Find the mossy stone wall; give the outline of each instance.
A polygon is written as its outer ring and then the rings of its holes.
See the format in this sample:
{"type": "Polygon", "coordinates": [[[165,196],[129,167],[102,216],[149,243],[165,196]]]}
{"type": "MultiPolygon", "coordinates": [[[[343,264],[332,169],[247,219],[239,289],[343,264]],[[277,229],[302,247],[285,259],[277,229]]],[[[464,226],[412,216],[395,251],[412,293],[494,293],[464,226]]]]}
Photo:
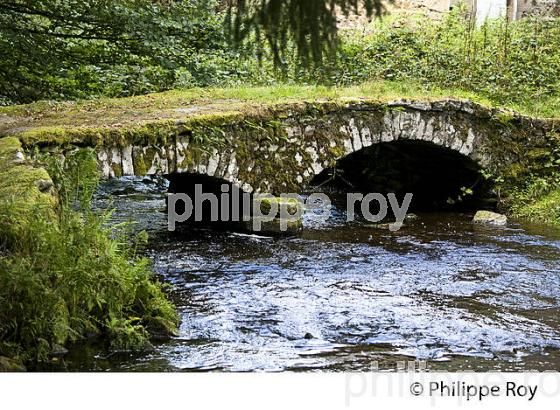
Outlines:
{"type": "Polygon", "coordinates": [[[471,158],[492,175],[514,182],[533,172],[539,172],[543,158],[559,146],[560,125],[552,120],[542,120],[526,117],[509,111],[492,109],[468,101],[454,100],[422,101],[400,100],[387,103],[354,99],[348,100],[298,103],[267,106],[248,112],[225,112],[195,116],[179,121],[163,121],[121,129],[69,129],[62,133],[58,129],[50,139],[45,130],[28,132],[20,137],[27,148],[38,147],[63,152],[71,146],[93,146],[97,150],[100,167],[105,177],[178,173],[198,173],[221,178],[237,185],[247,192],[265,192],[269,193],[298,192],[324,169],[333,166],[338,159],[375,143],[407,139],[427,141],[452,149],[471,158]]]}

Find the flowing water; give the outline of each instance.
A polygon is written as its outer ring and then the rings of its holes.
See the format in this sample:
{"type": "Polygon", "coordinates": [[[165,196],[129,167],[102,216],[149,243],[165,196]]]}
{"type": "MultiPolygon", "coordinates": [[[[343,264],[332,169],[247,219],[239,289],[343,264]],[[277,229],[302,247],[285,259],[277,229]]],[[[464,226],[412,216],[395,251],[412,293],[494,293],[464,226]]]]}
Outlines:
{"type": "Polygon", "coordinates": [[[170,295],[181,315],[180,336],[157,346],[153,352],[136,355],[111,354],[96,346],[88,345],[73,349],[60,366],[68,370],[93,370],[276,371],[397,369],[404,362],[413,360],[424,361],[427,368],[433,370],[560,370],[560,232],[537,226],[512,224],[505,228],[487,228],[471,224],[472,215],[456,213],[421,214],[398,232],[390,232],[361,222],[347,223],[343,213],[334,209],[332,218],[323,223],[311,212],[304,217],[305,232],[297,238],[271,238],[223,232],[201,231],[172,236],[166,229],[164,185],[153,180],[121,179],[106,183],[98,195],[98,207],[115,207],[114,221],[136,220],[135,229],[149,231],[151,239],[147,252],[161,280],[172,285],[170,295]]]}

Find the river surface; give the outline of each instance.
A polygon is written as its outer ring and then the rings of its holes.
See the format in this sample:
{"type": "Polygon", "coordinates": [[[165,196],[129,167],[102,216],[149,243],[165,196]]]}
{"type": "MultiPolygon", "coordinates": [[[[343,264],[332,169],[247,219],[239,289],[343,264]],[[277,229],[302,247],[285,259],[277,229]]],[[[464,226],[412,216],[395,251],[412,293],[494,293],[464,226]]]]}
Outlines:
{"type": "Polygon", "coordinates": [[[303,234],[295,238],[271,238],[223,232],[200,231],[176,235],[168,234],[165,210],[165,186],[161,181],[125,178],[105,183],[98,194],[97,207],[115,208],[114,222],[136,220],[134,230],[148,230],[151,239],[147,252],[161,281],[171,285],[170,296],[177,306],[181,317],[180,336],[157,346],[153,352],[135,355],[112,354],[94,345],[75,347],[61,364],[65,370],[161,371],[365,371],[378,369],[397,370],[412,360],[414,366],[434,370],[456,371],[465,370],[560,370],[560,231],[540,226],[512,223],[506,228],[473,227],[470,214],[452,213],[421,214],[396,233],[358,222],[347,223],[343,212],[335,209],[327,222],[321,222],[313,212],[305,213],[303,234]]]}

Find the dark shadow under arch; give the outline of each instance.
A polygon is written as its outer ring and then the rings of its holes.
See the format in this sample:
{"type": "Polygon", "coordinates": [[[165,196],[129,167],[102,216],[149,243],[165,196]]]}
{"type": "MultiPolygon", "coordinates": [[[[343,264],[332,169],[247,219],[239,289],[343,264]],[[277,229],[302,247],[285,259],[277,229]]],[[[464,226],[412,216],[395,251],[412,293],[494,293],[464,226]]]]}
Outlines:
{"type": "Polygon", "coordinates": [[[375,192],[385,194],[393,192],[400,201],[408,191],[414,194],[410,210],[423,211],[448,210],[471,210],[477,208],[494,208],[496,202],[491,187],[481,172],[481,167],[470,158],[454,150],[421,140],[398,140],[396,141],[379,143],[355,152],[339,160],[335,167],[324,170],[311,181],[311,186],[329,187],[346,192],[375,192]]]}
{"type": "MultiPolygon", "coordinates": [[[[243,230],[244,226],[242,222],[243,216],[245,213],[251,214],[251,203],[244,200],[243,196],[244,192],[227,180],[202,174],[192,173],[173,173],[165,176],[169,181],[168,193],[178,193],[187,194],[194,203],[197,197],[196,186],[201,186],[200,190],[205,194],[213,194],[217,199],[217,207],[214,207],[211,201],[207,200],[201,201],[202,206],[195,207],[201,215],[200,221],[195,220],[194,215],[186,221],[177,224],[184,229],[195,228],[207,228],[219,230],[243,230]],[[227,206],[227,214],[230,219],[222,220],[223,210],[222,193],[228,197],[227,206]],[[218,220],[213,222],[212,218],[213,207],[218,216],[218,220]],[[231,217],[235,209],[239,210],[236,213],[239,217],[231,217]],[[235,200],[238,205],[232,205],[235,200]],[[226,192],[222,187],[227,187],[226,192]]],[[[183,201],[178,201],[175,205],[175,212],[182,214],[185,210],[183,201]]],[[[249,193],[244,195],[252,198],[249,193]]]]}

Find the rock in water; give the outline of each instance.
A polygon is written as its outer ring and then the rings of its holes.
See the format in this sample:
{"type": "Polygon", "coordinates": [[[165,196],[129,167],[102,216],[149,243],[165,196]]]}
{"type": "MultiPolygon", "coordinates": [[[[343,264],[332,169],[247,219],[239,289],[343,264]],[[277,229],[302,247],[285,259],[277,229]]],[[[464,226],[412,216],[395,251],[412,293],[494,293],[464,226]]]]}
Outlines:
{"type": "Polygon", "coordinates": [[[473,223],[493,225],[498,226],[503,226],[507,224],[507,218],[505,215],[489,211],[479,210],[481,211],[477,211],[473,219],[473,223]]]}
{"type": "Polygon", "coordinates": [[[244,227],[247,231],[259,234],[277,236],[275,235],[288,236],[295,235],[302,231],[303,227],[302,217],[304,209],[302,204],[298,199],[268,196],[254,199],[253,204],[256,209],[256,213],[254,207],[250,220],[244,222],[244,227]]]}

